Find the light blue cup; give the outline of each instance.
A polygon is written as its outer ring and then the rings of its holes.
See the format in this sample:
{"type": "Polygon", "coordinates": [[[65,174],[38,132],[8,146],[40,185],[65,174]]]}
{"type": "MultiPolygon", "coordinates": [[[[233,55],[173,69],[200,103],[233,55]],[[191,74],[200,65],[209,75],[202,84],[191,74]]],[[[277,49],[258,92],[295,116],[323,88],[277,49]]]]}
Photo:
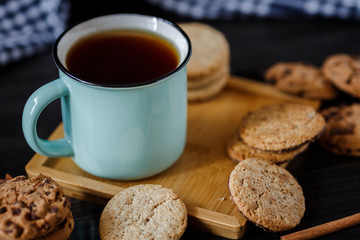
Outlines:
{"type": "Polygon", "coordinates": [[[91,174],[105,178],[123,180],[131,180],[145,178],[156,174],[166,169],[175,163],[182,153],[185,145],[187,120],[187,85],[186,66],[191,54],[191,46],[189,38],[177,25],[156,17],[133,14],[115,14],[92,19],[82,23],[70,29],[61,35],[55,43],[53,56],[60,73],[59,78],[43,86],[32,94],[25,105],[22,122],[24,135],[31,148],[38,153],[50,157],[72,157],[73,161],[82,169],[91,174]],[[166,38],[176,47],[180,60],[176,69],[165,76],[143,85],[133,86],[102,86],[87,82],[72,75],[67,69],[65,63],[66,54],[71,46],[80,38],[91,33],[108,30],[125,28],[150,31],[166,38]],[[65,138],[53,141],[49,141],[38,137],[36,127],[38,118],[43,109],[51,102],[60,97],[65,138]]]}

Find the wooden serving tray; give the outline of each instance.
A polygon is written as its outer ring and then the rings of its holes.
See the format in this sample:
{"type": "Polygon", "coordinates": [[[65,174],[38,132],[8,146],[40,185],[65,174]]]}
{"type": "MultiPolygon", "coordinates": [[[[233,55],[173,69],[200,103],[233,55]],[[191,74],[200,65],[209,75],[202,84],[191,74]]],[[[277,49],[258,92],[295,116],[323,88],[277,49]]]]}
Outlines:
{"type": "MultiPolygon", "coordinates": [[[[147,183],[160,184],[174,190],[186,204],[188,211],[189,219],[188,226],[227,238],[238,239],[242,237],[246,230],[246,221],[236,208],[230,198],[227,187],[228,177],[236,164],[227,157],[225,149],[226,142],[239,125],[243,116],[250,110],[256,109],[266,104],[288,101],[302,102],[311,105],[317,109],[320,105],[320,101],[310,101],[284,94],[270,86],[262,83],[238,77],[231,77],[227,87],[217,97],[205,102],[189,103],[188,108],[188,118],[187,141],[185,149],[179,160],[173,166],[161,173],[153,177],[137,181],[117,181],[100,178],[89,174],[83,171],[69,158],[51,158],[36,154],[26,166],[27,175],[32,176],[40,173],[50,176],[63,186],[65,193],[69,196],[87,201],[104,204],[113,196],[124,188],[137,184],[147,183]]],[[[63,127],[61,123],[48,139],[53,140],[63,137],[63,127]]]]}

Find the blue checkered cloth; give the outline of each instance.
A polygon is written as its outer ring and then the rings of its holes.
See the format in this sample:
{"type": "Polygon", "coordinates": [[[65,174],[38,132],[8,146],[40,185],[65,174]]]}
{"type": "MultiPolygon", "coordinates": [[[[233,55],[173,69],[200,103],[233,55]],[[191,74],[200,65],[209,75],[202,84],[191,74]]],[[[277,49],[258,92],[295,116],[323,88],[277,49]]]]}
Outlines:
{"type": "Polygon", "coordinates": [[[0,0],[0,67],[23,58],[28,57],[40,52],[53,43],[56,38],[65,30],[67,20],[69,16],[69,10],[70,6],[69,2],[62,0],[0,0]]]}
{"type": "Polygon", "coordinates": [[[157,5],[168,11],[173,12],[179,15],[196,19],[225,19],[248,16],[264,18],[275,18],[279,19],[310,18],[315,17],[330,18],[349,19],[360,20],[360,0],[148,0],[152,4],[157,5]]]}

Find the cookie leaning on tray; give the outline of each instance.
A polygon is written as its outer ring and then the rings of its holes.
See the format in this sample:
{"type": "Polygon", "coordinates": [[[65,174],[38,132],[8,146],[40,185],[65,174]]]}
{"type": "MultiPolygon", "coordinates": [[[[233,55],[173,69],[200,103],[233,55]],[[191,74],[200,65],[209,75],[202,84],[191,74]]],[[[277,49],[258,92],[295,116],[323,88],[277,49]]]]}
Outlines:
{"type": "Polygon", "coordinates": [[[228,182],[228,187],[232,201],[245,218],[267,231],[277,232],[291,229],[298,225],[304,215],[305,209],[305,200],[301,187],[295,179],[287,170],[268,161],[258,158],[248,158],[237,165],[231,173],[228,182]]]}

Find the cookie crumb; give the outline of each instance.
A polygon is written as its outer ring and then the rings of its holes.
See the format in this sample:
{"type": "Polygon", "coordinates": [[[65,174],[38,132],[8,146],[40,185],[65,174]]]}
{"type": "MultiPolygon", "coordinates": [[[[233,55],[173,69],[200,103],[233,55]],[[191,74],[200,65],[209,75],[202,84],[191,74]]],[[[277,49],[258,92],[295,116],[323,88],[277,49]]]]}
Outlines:
{"type": "Polygon", "coordinates": [[[6,173],[5,176],[5,180],[11,180],[13,177],[8,173],[6,173]]]}

